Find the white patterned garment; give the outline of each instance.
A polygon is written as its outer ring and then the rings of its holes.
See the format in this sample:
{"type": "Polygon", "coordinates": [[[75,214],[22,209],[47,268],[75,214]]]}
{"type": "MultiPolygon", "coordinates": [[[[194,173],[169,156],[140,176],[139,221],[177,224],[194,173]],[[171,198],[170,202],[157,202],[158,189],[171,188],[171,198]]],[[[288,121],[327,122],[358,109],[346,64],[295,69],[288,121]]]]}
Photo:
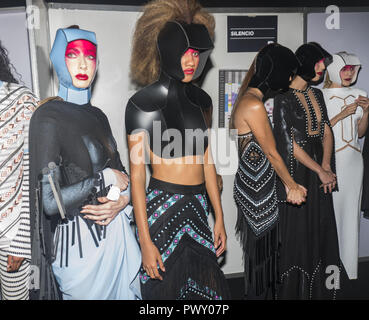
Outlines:
{"type": "MultiPolygon", "coordinates": [[[[357,279],[359,235],[359,226],[363,171],[363,161],[358,134],[358,123],[363,115],[363,110],[359,105],[355,113],[338,122],[332,128],[334,134],[335,146],[336,172],[339,192],[332,192],[338,235],[340,256],[348,275],[349,279],[357,279]]],[[[348,105],[354,102],[359,95],[367,97],[366,91],[350,87],[343,88],[331,88],[322,90],[327,108],[328,116],[331,119],[343,110],[348,105]]]]}
{"type": "Polygon", "coordinates": [[[4,82],[0,88],[0,249],[9,255],[23,257],[27,259],[31,258],[30,232],[29,211],[29,170],[28,147],[28,135],[29,121],[34,110],[37,104],[37,99],[29,89],[23,86],[15,84],[8,84],[4,82]]]}

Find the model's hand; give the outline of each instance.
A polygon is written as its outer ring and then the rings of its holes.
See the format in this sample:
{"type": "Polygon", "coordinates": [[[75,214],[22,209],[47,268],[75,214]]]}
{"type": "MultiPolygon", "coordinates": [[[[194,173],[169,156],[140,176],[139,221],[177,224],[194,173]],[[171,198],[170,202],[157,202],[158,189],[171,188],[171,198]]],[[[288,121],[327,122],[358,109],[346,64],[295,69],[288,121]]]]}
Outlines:
{"type": "Polygon", "coordinates": [[[226,249],[226,243],[227,237],[223,221],[216,221],[214,227],[214,245],[216,249],[216,256],[219,257],[226,249]]]}
{"type": "Polygon", "coordinates": [[[318,173],[319,179],[320,179],[322,183],[319,187],[323,187],[325,194],[328,190],[331,193],[334,188],[335,188],[336,182],[336,175],[330,170],[324,170],[324,168],[322,168],[318,173]]]}
{"type": "Polygon", "coordinates": [[[351,115],[355,113],[359,103],[355,102],[351,104],[346,106],[339,114],[341,120],[342,120],[351,115]]]}
{"type": "Polygon", "coordinates": [[[129,202],[128,196],[120,196],[117,201],[112,201],[105,197],[99,197],[98,200],[101,204],[99,205],[87,205],[82,208],[81,213],[85,214],[84,218],[92,220],[97,224],[102,225],[107,225],[116,217],[118,213],[126,207],[129,202]]]}
{"type": "Polygon", "coordinates": [[[129,177],[125,174],[118,170],[114,169],[112,169],[115,175],[117,180],[116,185],[116,186],[120,188],[121,191],[125,190],[128,186],[129,182],[129,177]]]}
{"type": "Polygon", "coordinates": [[[357,104],[363,108],[364,113],[368,113],[369,111],[369,98],[359,95],[359,97],[354,101],[358,103],[357,104]]]}
{"type": "Polygon", "coordinates": [[[330,176],[333,181],[331,184],[326,186],[325,190],[329,190],[330,194],[334,189],[335,187],[337,182],[336,175],[337,174],[334,174],[330,168],[327,170],[326,170],[330,176]]]}
{"type": "Polygon", "coordinates": [[[165,272],[165,268],[159,251],[157,247],[151,242],[149,242],[149,243],[141,245],[142,260],[142,264],[144,269],[150,278],[153,279],[163,280],[163,279],[158,270],[158,265],[162,271],[165,272]]]}
{"type": "Polygon", "coordinates": [[[290,189],[286,186],[285,186],[287,197],[286,196],[286,201],[293,204],[299,205],[304,202],[306,201],[307,191],[307,190],[304,186],[297,184],[296,183],[296,187],[290,189]]]}
{"type": "Polygon", "coordinates": [[[24,260],[24,258],[22,257],[18,257],[10,255],[8,255],[7,264],[7,272],[17,272],[19,269],[24,260]]]}

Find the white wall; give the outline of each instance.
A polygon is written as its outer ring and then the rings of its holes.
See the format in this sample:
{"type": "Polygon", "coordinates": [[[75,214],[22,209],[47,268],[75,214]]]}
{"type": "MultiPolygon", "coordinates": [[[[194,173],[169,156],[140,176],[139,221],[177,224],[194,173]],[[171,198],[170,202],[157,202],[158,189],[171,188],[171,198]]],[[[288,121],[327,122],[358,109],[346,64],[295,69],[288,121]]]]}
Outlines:
{"type": "MultiPolygon", "coordinates": [[[[359,58],[362,64],[362,68],[359,74],[357,82],[355,86],[364,90],[369,93],[369,43],[365,32],[369,31],[369,12],[349,12],[340,12],[340,29],[326,29],[325,22],[328,15],[321,13],[314,13],[308,14],[307,25],[307,41],[315,41],[319,43],[328,51],[332,54],[342,51],[346,51],[350,53],[355,53],[359,58]]],[[[369,257],[369,220],[361,217],[360,227],[359,257],[369,257]]]]}
{"type": "MultiPolygon", "coordinates": [[[[140,13],[136,12],[83,10],[60,9],[51,8],[49,12],[50,40],[53,43],[57,28],[66,27],[73,24],[78,24],[81,28],[95,31],[97,36],[100,62],[97,80],[94,87],[92,99],[92,104],[102,109],[108,116],[124,164],[128,165],[126,138],[125,139],[124,116],[125,106],[130,96],[135,92],[129,80],[129,66],[131,46],[131,40],[136,20],[140,13]]],[[[216,21],[216,35],[215,48],[211,57],[214,65],[205,79],[203,87],[213,98],[214,111],[213,125],[218,126],[218,77],[219,69],[248,69],[256,53],[227,53],[227,14],[221,13],[214,14],[216,21]]],[[[228,250],[223,270],[226,274],[243,272],[242,253],[239,243],[235,236],[236,210],[232,193],[234,175],[223,176],[224,182],[224,190],[222,196],[222,200],[228,237],[228,250]]],[[[294,50],[303,43],[303,18],[301,13],[278,13],[278,42],[294,50]]],[[[56,93],[56,82],[54,88],[56,93]]]]}
{"type": "MultiPolygon", "coordinates": [[[[10,63],[11,62],[17,71],[21,75],[20,82],[32,90],[32,80],[28,36],[26,25],[26,14],[24,9],[13,9],[15,10],[0,9],[0,39],[4,47],[8,50],[10,63]]],[[[19,79],[19,76],[13,71],[15,78],[19,79]]]]}

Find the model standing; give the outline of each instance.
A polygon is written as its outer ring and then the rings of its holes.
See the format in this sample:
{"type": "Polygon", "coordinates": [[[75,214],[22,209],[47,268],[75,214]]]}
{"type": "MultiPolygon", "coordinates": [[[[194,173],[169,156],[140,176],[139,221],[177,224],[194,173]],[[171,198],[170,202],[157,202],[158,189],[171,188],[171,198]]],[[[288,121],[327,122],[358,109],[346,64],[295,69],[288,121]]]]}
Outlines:
{"type": "Polygon", "coordinates": [[[30,127],[30,172],[33,243],[32,259],[40,274],[40,285],[36,284],[34,288],[40,299],[56,299],[60,296],[64,299],[134,299],[140,297],[138,272],[141,261],[139,249],[130,225],[132,208],[128,205],[129,197],[127,187],[129,181],[121,162],[108,120],[103,112],[90,104],[91,84],[95,76],[97,56],[97,41],[94,33],[76,28],[65,28],[57,31],[50,57],[59,78],[59,96],[41,105],[32,116],[30,127]]]}
{"type": "Polygon", "coordinates": [[[332,194],[338,233],[340,256],[346,271],[350,279],[357,279],[358,259],[358,249],[359,231],[363,174],[363,161],[359,139],[364,135],[368,125],[369,100],[365,91],[349,86],[356,81],[358,72],[361,65],[359,60],[355,55],[341,52],[333,56],[333,62],[327,67],[328,71],[323,93],[335,139],[335,151],[337,179],[339,190],[332,194]]]}
{"type": "Polygon", "coordinates": [[[297,69],[299,63],[292,51],[278,44],[270,44],[260,51],[245,78],[239,92],[239,97],[232,112],[230,128],[238,129],[239,167],[235,176],[234,191],[234,197],[238,207],[238,217],[236,229],[241,236],[244,254],[246,298],[251,299],[263,299],[275,297],[276,284],[278,275],[277,261],[279,241],[279,234],[278,223],[279,219],[277,198],[275,186],[275,172],[280,176],[287,190],[287,200],[295,204],[303,202],[306,195],[306,188],[296,184],[291,177],[282,159],[276,150],[274,138],[266,110],[263,103],[283,89],[287,89],[290,81],[297,69]]]}
{"type": "Polygon", "coordinates": [[[0,165],[0,277],[1,297],[5,300],[27,300],[29,296],[29,281],[31,250],[30,232],[29,193],[29,168],[28,137],[29,121],[37,103],[37,98],[29,89],[19,84],[12,74],[11,67],[7,52],[0,42],[0,165]]]}
{"type": "MultiPolygon", "coordinates": [[[[278,150],[285,162],[291,175],[297,183],[303,184],[309,190],[306,203],[296,206],[280,201],[281,250],[280,265],[280,286],[278,292],[278,299],[307,299],[334,298],[339,285],[339,268],[340,264],[336,226],[331,192],[335,187],[336,181],[334,169],[333,137],[322,92],[309,86],[309,82],[315,82],[322,78],[325,67],[331,62],[332,56],[316,43],[309,43],[301,46],[296,50],[296,55],[301,63],[296,76],[291,83],[289,92],[275,96],[273,113],[274,123],[274,132],[278,150]],[[334,283],[332,288],[325,285],[328,274],[332,272],[329,267],[336,271],[335,279],[338,283],[334,283]]],[[[284,196],[284,187],[277,178],[277,188],[281,201],[284,196]]]]}
{"type": "Polygon", "coordinates": [[[211,160],[211,153],[208,138],[208,130],[211,126],[212,104],[211,98],[203,90],[190,82],[200,76],[213,46],[214,19],[194,0],[185,1],[157,0],[149,3],[137,23],[134,39],[131,70],[134,79],[142,85],[148,85],[129,99],[126,111],[126,129],[130,154],[130,166],[132,190],[132,198],[142,253],[141,286],[144,299],[200,299],[217,300],[230,298],[229,290],[223,273],[217,263],[217,258],[226,250],[226,235],[215,168],[211,160]],[[205,194],[208,194],[215,213],[214,240],[208,222],[208,205],[205,194]],[[146,179],[144,153],[147,153],[152,174],[148,188],[145,195],[146,179]]]}

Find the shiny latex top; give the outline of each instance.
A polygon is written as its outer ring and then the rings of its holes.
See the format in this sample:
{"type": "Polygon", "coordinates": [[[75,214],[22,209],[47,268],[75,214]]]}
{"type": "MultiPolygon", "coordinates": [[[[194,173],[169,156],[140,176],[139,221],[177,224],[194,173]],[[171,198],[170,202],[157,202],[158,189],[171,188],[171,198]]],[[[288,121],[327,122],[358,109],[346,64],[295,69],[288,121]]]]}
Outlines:
{"type": "Polygon", "coordinates": [[[340,73],[341,69],[347,65],[350,65],[355,66],[355,72],[352,80],[351,83],[355,83],[357,79],[358,72],[361,66],[361,64],[359,58],[355,55],[351,53],[344,52],[340,52],[338,53],[333,55],[333,60],[332,62],[327,68],[329,75],[330,80],[335,83],[341,85],[342,79],[341,81],[340,73]]]}
{"type": "Polygon", "coordinates": [[[81,105],[88,103],[91,97],[91,85],[87,88],[77,88],[73,86],[72,79],[65,62],[65,54],[68,43],[77,40],[87,40],[97,46],[96,36],[94,32],[80,29],[68,28],[58,29],[50,55],[50,57],[59,80],[59,87],[58,96],[69,102],[81,105]]]}
{"type": "Polygon", "coordinates": [[[287,90],[289,86],[291,76],[294,76],[299,64],[294,54],[290,49],[275,43],[266,46],[257,53],[255,68],[255,73],[250,80],[249,87],[259,88],[263,94],[263,99],[264,101],[275,96],[278,92],[287,90]]]}
{"type": "Polygon", "coordinates": [[[166,24],[159,34],[157,44],[160,56],[161,73],[157,81],[137,92],[128,102],[125,115],[126,133],[130,135],[144,130],[149,136],[150,149],[157,156],[164,158],[177,158],[189,155],[197,155],[205,153],[208,143],[206,133],[211,121],[211,110],[212,104],[211,99],[206,92],[191,83],[182,82],[185,76],[181,64],[181,58],[186,51],[191,48],[199,51],[199,64],[193,78],[200,77],[213,46],[208,31],[204,25],[183,23],[175,21],[171,21],[166,24]],[[194,137],[189,139],[187,130],[195,130],[199,129],[204,133],[203,142],[198,142],[194,137]],[[180,139],[176,139],[172,134],[173,132],[180,133],[180,139]]]}
{"type": "Polygon", "coordinates": [[[296,56],[300,63],[300,66],[297,71],[297,75],[298,75],[306,81],[309,82],[316,76],[315,69],[315,64],[321,60],[325,58],[324,63],[326,67],[332,62],[332,56],[317,43],[313,42],[309,42],[300,46],[295,52],[296,56]]]}

